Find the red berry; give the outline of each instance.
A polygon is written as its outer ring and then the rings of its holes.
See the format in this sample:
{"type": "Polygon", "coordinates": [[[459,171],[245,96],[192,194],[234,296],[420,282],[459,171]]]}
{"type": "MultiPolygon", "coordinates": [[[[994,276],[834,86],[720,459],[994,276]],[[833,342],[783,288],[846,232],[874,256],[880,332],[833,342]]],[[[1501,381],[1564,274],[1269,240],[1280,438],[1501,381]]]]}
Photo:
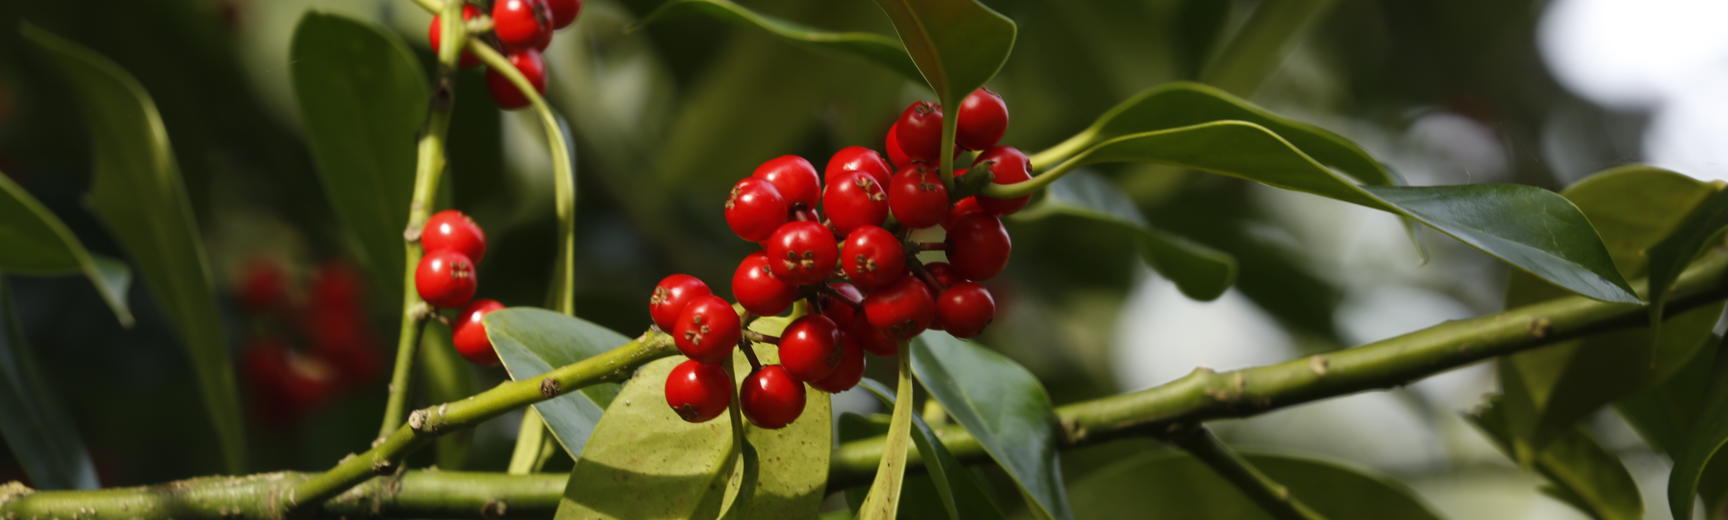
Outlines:
{"type": "Polygon", "coordinates": [[[955,272],[951,264],[944,262],[934,262],[924,265],[924,268],[940,286],[940,288],[946,288],[958,283],[967,281],[955,272]]]}
{"type": "Polygon", "coordinates": [[[711,295],[711,290],[702,280],[687,274],[673,274],[662,279],[656,286],[652,293],[649,304],[649,309],[652,320],[662,331],[672,331],[679,316],[688,304],[698,298],[711,295]]]}
{"type": "Polygon", "coordinates": [[[892,213],[896,220],[910,228],[925,228],[941,223],[947,215],[950,206],[947,191],[937,171],[922,165],[913,165],[902,169],[894,176],[889,186],[889,203],[892,213]]]}
{"type": "Polygon", "coordinates": [[[843,250],[841,266],[847,278],[859,287],[868,290],[884,287],[904,277],[906,273],[905,254],[900,240],[885,229],[877,226],[864,226],[856,229],[847,236],[843,250]]]}
{"type": "Polygon", "coordinates": [[[981,150],[993,146],[1000,141],[1008,125],[1009,117],[1006,105],[999,95],[985,88],[979,88],[968,95],[962,102],[957,112],[957,143],[959,147],[972,150],[981,150]]]}
{"type": "Polygon", "coordinates": [[[729,226],[739,237],[751,242],[760,242],[769,238],[782,224],[786,223],[788,214],[788,202],[777,188],[767,180],[752,177],[743,179],[734,185],[724,206],[725,218],[729,226]]]}
{"type": "Polygon", "coordinates": [[[492,15],[494,26],[494,32],[500,43],[512,50],[544,49],[549,42],[553,26],[553,20],[551,10],[543,0],[498,0],[493,6],[492,15]]]}
{"type": "Polygon", "coordinates": [[[476,365],[489,366],[499,364],[499,358],[491,343],[482,320],[486,314],[506,308],[500,301],[489,299],[480,299],[472,302],[458,314],[458,318],[453,331],[453,342],[457,351],[470,362],[476,365]]]}
{"type": "Polygon", "coordinates": [[[898,354],[901,342],[889,337],[880,330],[870,324],[867,319],[859,319],[852,326],[847,328],[847,333],[864,351],[877,356],[893,356],[898,354]]]}
{"type": "Polygon", "coordinates": [[[717,296],[709,295],[693,299],[680,315],[672,331],[676,346],[687,356],[695,360],[710,363],[719,363],[727,361],[735,344],[739,341],[741,333],[739,317],[728,303],[717,296]]]}
{"type": "Polygon", "coordinates": [[[981,285],[971,282],[960,282],[942,291],[937,299],[937,320],[951,335],[961,338],[969,338],[977,335],[995,318],[995,302],[990,292],[981,285]]]}
{"type": "Polygon", "coordinates": [[[849,283],[836,281],[827,285],[835,294],[824,293],[817,300],[818,308],[823,315],[828,317],[842,328],[850,327],[858,318],[861,308],[863,295],[856,287],[849,283]]]}
{"type": "Polygon", "coordinates": [[[704,422],[714,418],[725,412],[732,399],[732,379],[720,366],[703,363],[693,360],[686,360],[673,368],[667,377],[664,392],[668,405],[686,422],[704,422]]]}
{"type": "Polygon", "coordinates": [[[420,238],[422,251],[453,250],[463,254],[476,263],[483,260],[487,244],[483,230],[469,217],[456,210],[445,210],[436,213],[427,219],[422,229],[420,238]]]}
{"type": "Polygon", "coordinates": [[[902,149],[899,143],[898,132],[898,124],[891,125],[885,136],[885,149],[889,160],[892,166],[904,167],[916,162],[913,158],[909,157],[902,149]]]}
{"type": "Polygon", "coordinates": [[[958,201],[949,209],[947,217],[944,219],[943,224],[944,229],[954,229],[959,220],[967,216],[977,214],[983,214],[984,210],[978,201],[978,197],[974,196],[964,198],[958,201]]]}
{"type": "Polygon", "coordinates": [[[451,250],[437,250],[426,253],[421,259],[416,269],[415,278],[416,289],[420,297],[430,305],[440,308],[456,308],[468,303],[475,293],[477,282],[473,264],[464,254],[451,250]]]}
{"type": "Polygon", "coordinates": [[[360,313],[364,303],[363,285],[365,282],[362,275],[355,266],[340,260],[325,261],[314,271],[309,300],[312,306],[321,309],[339,309],[345,312],[360,313]]]}
{"type": "Polygon", "coordinates": [[[829,229],[816,222],[787,222],[776,230],[764,245],[769,267],[774,277],[794,286],[808,285],[821,282],[834,273],[839,254],[837,242],[829,229]]]}
{"type": "Polygon", "coordinates": [[[802,157],[791,155],[785,155],[764,162],[754,170],[752,177],[767,181],[777,188],[789,207],[801,204],[806,208],[816,208],[821,194],[821,179],[811,163],[802,157]]]}
{"type": "Polygon", "coordinates": [[[798,221],[822,223],[822,218],[819,212],[811,208],[799,208],[791,210],[789,216],[789,221],[798,221]]]}
{"type": "MultiPolygon", "coordinates": [[[[439,16],[434,14],[428,30],[429,36],[429,43],[435,54],[441,49],[442,29],[439,16]]],[[[462,50],[459,56],[459,66],[465,68],[480,64],[479,59],[468,50],[462,50]]],[[[465,22],[480,14],[479,10],[475,5],[465,4],[462,11],[462,17],[465,22]]]]}
{"type": "Polygon", "coordinates": [[[1012,248],[1011,239],[998,218],[987,214],[975,214],[961,218],[947,231],[946,250],[948,259],[957,274],[969,280],[987,280],[999,274],[1008,262],[1012,248]]]}
{"type": "Polygon", "coordinates": [[[870,293],[864,300],[865,315],[870,325],[884,332],[889,339],[902,341],[910,339],[929,327],[933,320],[935,302],[928,287],[915,277],[905,277],[896,283],[870,293]]]}
{"type": "Polygon", "coordinates": [[[280,305],[285,298],[286,274],[276,261],[265,258],[256,258],[246,264],[241,279],[238,295],[241,304],[253,311],[265,311],[280,305]]]}
{"type": "Polygon", "coordinates": [[[767,365],[749,375],[740,386],[740,400],[743,413],[756,426],[768,429],[778,429],[786,426],[798,418],[805,406],[805,391],[803,383],[797,380],[782,365],[767,365]]]}
{"type": "Polygon", "coordinates": [[[553,22],[552,27],[555,29],[561,29],[571,24],[577,17],[582,6],[581,0],[546,0],[551,13],[553,22]]]}
{"type": "Polygon", "coordinates": [[[829,376],[839,365],[843,351],[839,344],[839,328],[832,320],[819,314],[811,314],[799,318],[785,328],[780,337],[779,354],[781,364],[797,379],[808,382],[819,381],[829,376]]]}
{"type": "Polygon", "coordinates": [[[911,159],[935,163],[940,156],[943,111],[939,106],[921,101],[912,104],[903,112],[899,120],[895,123],[898,140],[901,150],[911,159]]]}
{"type": "Polygon", "coordinates": [[[735,300],[750,313],[764,316],[777,315],[784,311],[797,296],[796,287],[774,277],[770,272],[768,255],[760,250],[746,256],[737,267],[732,279],[732,292],[735,300]]]}
{"type": "Polygon", "coordinates": [[[823,199],[823,209],[837,233],[846,234],[859,227],[870,225],[879,226],[884,222],[889,211],[889,207],[885,191],[867,172],[843,172],[836,178],[837,182],[828,184],[825,189],[823,199]]]}
{"type": "MultiPolygon", "coordinates": [[[[497,105],[504,109],[516,109],[528,106],[530,102],[527,96],[522,92],[502,74],[495,70],[488,68],[486,76],[488,90],[497,105]]],[[[546,89],[546,80],[542,58],[539,50],[523,49],[509,52],[507,57],[512,66],[522,73],[539,94],[543,94],[546,89]]]]}
{"type": "Polygon", "coordinates": [[[376,338],[366,321],[365,312],[362,308],[335,306],[327,307],[311,306],[302,322],[302,331],[311,343],[311,354],[333,368],[340,381],[358,386],[373,381],[382,366],[381,352],[376,338]]]}
{"type": "Polygon", "coordinates": [[[865,365],[863,351],[856,341],[847,333],[838,334],[840,356],[838,364],[829,376],[817,381],[809,381],[810,385],[820,390],[831,393],[838,393],[846,390],[856,385],[861,379],[865,365]]]}
{"type": "MultiPolygon", "coordinates": [[[[1022,152],[1011,146],[996,146],[983,151],[974,162],[974,166],[991,162],[989,170],[993,175],[992,184],[1012,184],[1031,179],[1028,157],[1022,152]]],[[[981,196],[977,198],[977,202],[984,210],[996,215],[1008,215],[1020,210],[1028,203],[1031,195],[1009,198],[996,198],[981,196]]]]}
{"type": "Polygon", "coordinates": [[[832,184],[841,173],[852,171],[861,171],[867,173],[881,185],[887,185],[890,180],[893,169],[883,158],[881,154],[869,148],[860,146],[850,146],[835,153],[828,162],[824,170],[823,179],[826,184],[832,184]]]}

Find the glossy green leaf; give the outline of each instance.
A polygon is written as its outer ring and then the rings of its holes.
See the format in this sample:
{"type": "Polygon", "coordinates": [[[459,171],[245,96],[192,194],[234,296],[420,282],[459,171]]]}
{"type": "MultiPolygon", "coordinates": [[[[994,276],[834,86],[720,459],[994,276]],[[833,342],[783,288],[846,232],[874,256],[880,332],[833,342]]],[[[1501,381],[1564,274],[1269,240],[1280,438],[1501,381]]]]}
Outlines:
{"type": "Polygon", "coordinates": [[[664,18],[685,15],[702,15],[738,24],[757,28],[794,43],[822,50],[857,56],[899,73],[914,81],[923,79],[918,68],[910,61],[904,48],[892,38],[884,35],[865,32],[838,32],[826,31],[790,21],[758,13],[729,0],[673,0],[663,4],[643,18],[639,25],[647,25],[664,18]]]}
{"type": "MultiPolygon", "coordinates": [[[[1697,420],[1702,414],[1712,381],[1718,376],[1718,349],[1703,348],[1674,375],[1661,383],[1639,391],[1614,403],[1615,408],[1652,448],[1669,456],[1671,460],[1680,458],[1684,453],[1697,420]]],[[[1722,336],[1713,336],[1705,341],[1705,345],[1721,344],[1722,336]]]]}
{"type": "Polygon", "coordinates": [[[1130,198],[1118,188],[1101,177],[1087,172],[1076,172],[1048,185],[1040,202],[1015,215],[1015,219],[1030,220],[1065,215],[1116,226],[1132,233],[1142,259],[1157,272],[1174,282],[1181,291],[1190,298],[1205,301],[1217,298],[1235,282],[1237,263],[1231,255],[1151,226],[1130,198]]]}
{"type": "Polygon", "coordinates": [[[79,102],[91,137],[95,177],[86,203],[118,241],[187,349],[207,410],[212,419],[227,468],[236,473],[244,471],[246,451],[232,361],[226,347],[204,247],[160,117],[150,97],[132,77],[111,62],[74,43],[26,24],[22,33],[43,52],[68,83],[79,102]]]}
{"type": "Polygon", "coordinates": [[[1705,188],[1708,194],[1702,201],[1694,205],[1677,226],[1659,242],[1648,248],[1649,297],[1652,322],[1660,322],[1665,308],[1667,294],[1674,282],[1685,268],[1708,244],[1711,238],[1719,235],[1728,225],[1728,190],[1719,182],[1705,188]]]}
{"type": "MultiPolygon", "coordinates": [[[[485,319],[487,333],[506,369],[513,380],[530,380],[553,369],[598,355],[629,342],[630,338],[587,321],[539,308],[516,307],[488,314],[485,319]]],[[[579,456],[606,408],[618,394],[620,385],[613,383],[600,383],[534,405],[567,453],[574,459],[579,456]]]]}
{"type": "Polygon", "coordinates": [[[99,486],[94,466],[76,427],[59,397],[45,379],[46,375],[35,360],[16,315],[13,298],[4,278],[0,276],[0,437],[37,489],[92,489],[99,486]]]}
{"type": "Polygon", "coordinates": [[[415,174],[415,138],[425,120],[429,97],[426,75],[408,47],[395,34],[371,24],[328,13],[310,12],[303,16],[295,30],[290,51],[292,77],[301,117],[325,195],[386,294],[398,293],[404,254],[402,241],[415,174]]]}
{"type": "MultiPolygon", "coordinates": [[[[1597,518],[1610,519],[1638,519],[1643,517],[1643,504],[1634,480],[1620,460],[1602,447],[1580,427],[1574,425],[1529,457],[1524,465],[1542,475],[1551,484],[1542,491],[1597,518]]],[[[1518,412],[1508,407],[1496,395],[1482,408],[1468,418],[1507,455],[1512,457],[1516,450],[1512,427],[1512,415],[1518,412]]]]}
{"type": "MultiPolygon", "coordinates": [[[[1270,518],[1266,513],[1204,463],[1180,452],[1142,453],[1078,479],[1072,489],[1077,516],[1085,518],[1188,519],[1206,518],[1253,519],[1270,518]]],[[[1406,487],[1388,479],[1363,471],[1312,459],[1284,456],[1247,454],[1245,458],[1275,481],[1285,484],[1293,496],[1331,520],[1369,519],[1374,520],[1395,518],[1413,520],[1440,518],[1406,487]]]]}
{"type": "Polygon", "coordinates": [[[1279,188],[1309,193],[1386,211],[1415,219],[1526,271],[1580,294],[1608,302],[1640,302],[1615,267],[1592,226],[1577,209],[1559,195],[1532,186],[1488,184],[1432,187],[1360,186],[1312,159],[1280,136],[1259,125],[1240,121],[1220,121],[1189,126],[1127,135],[1107,140],[1082,152],[1045,173],[1064,172],[1090,164],[1117,162],[1146,162],[1167,164],[1250,180],[1279,188]]]}
{"type": "MultiPolygon", "coordinates": [[[[912,426],[912,438],[923,461],[934,489],[946,513],[952,519],[1000,518],[1004,516],[998,507],[967,469],[940,440],[934,430],[917,414],[909,414],[912,426]]],[[[864,379],[858,384],[886,405],[891,407],[897,402],[886,385],[871,379],[864,379]]],[[[901,501],[901,510],[906,512],[906,502],[901,501]]],[[[879,436],[887,432],[877,432],[879,436]]]]}
{"type": "MultiPolygon", "coordinates": [[[[1690,518],[1696,496],[1703,492],[1705,500],[1713,506],[1719,506],[1728,493],[1722,486],[1723,471],[1728,471],[1728,457],[1721,457],[1728,449],[1728,377],[1723,377],[1723,366],[1718,362],[1713,364],[1710,379],[1701,409],[1678,455],[1674,457],[1674,466],[1668,482],[1668,501],[1674,518],[1690,518]],[[1715,481],[1713,487],[1702,487],[1701,482],[1715,481]]],[[[1719,347],[1715,355],[1723,355],[1719,347]]]]}
{"type": "Polygon", "coordinates": [[[904,357],[897,357],[900,364],[889,426],[885,433],[882,454],[872,483],[858,511],[859,518],[869,520],[896,518],[899,512],[901,491],[905,477],[905,469],[909,450],[908,441],[912,434],[911,430],[913,401],[912,375],[904,357]]]}
{"type": "Polygon", "coordinates": [[[123,326],[131,328],[134,319],[126,302],[127,289],[131,281],[131,270],[118,260],[93,256],[63,222],[20,186],[0,171],[0,272],[30,275],[57,275],[79,272],[89,280],[123,326]]]}
{"type": "Polygon", "coordinates": [[[961,99],[993,77],[1006,61],[1015,41],[1017,29],[1013,21],[974,0],[876,0],[878,4],[892,21],[903,45],[925,80],[945,106],[956,107],[961,99]]]}
{"type": "Polygon", "coordinates": [[[1044,517],[1060,519],[1074,518],[1063,484],[1057,449],[1057,420],[1045,389],[1029,371],[1006,357],[970,342],[955,338],[943,332],[931,331],[921,335],[910,345],[911,366],[919,381],[956,421],[968,430],[1023,491],[1033,509],[1044,517]]]}
{"type": "MultiPolygon", "coordinates": [[[[1499,359],[1498,368],[1516,453],[1525,458],[1549,440],[1570,431],[1573,424],[1612,402],[1668,378],[1682,367],[1709,337],[1723,306],[1708,305],[1672,316],[1665,324],[1667,332],[1652,345],[1652,330],[1643,327],[1609,332],[1499,359]]],[[[1688,210],[1709,194],[1709,187],[1689,177],[1653,168],[1622,168],[1591,176],[1562,192],[1585,214],[1600,233],[1618,271],[1630,278],[1645,274],[1649,248],[1681,224],[1688,210]]],[[[1514,273],[1509,282],[1507,306],[1515,307],[1566,295],[1564,291],[1525,273],[1514,273]]]]}

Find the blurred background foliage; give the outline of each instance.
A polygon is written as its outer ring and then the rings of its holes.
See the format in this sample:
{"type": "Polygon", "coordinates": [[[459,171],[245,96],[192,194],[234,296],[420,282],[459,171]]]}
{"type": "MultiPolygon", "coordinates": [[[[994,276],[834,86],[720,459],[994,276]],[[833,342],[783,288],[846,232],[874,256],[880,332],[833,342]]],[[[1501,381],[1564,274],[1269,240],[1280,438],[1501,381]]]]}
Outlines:
{"type": "MultiPolygon", "coordinates": [[[[990,87],[1007,99],[1014,118],[1004,142],[1032,152],[1068,137],[1119,100],[1164,81],[1212,80],[1277,112],[1334,130],[1360,143],[1414,185],[1512,181],[1557,189],[1589,172],[1646,157],[1649,108],[1600,104],[1561,86],[1538,44],[1543,19],[1573,0],[1317,1],[1317,19],[1283,21],[1297,35],[1288,47],[1231,49],[1270,28],[1244,24],[1273,1],[1175,0],[1069,2],[986,0],[1021,26],[1015,52],[990,87]]],[[[352,268],[354,255],[323,196],[299,124],[287,59],[293,25],[309,9],[339,12],[396,29],[430,65],[424,12],[402,0],[190,0],[127,2],[0,2],[0,168],[59,215],[95,253],[119,256],[117,247],[81,204],[89,183],[88,141],[66,88],[15,31],[24,20],[93,48],[137,77],[159,106],[212,256],[236,360],[272,340],[294,355],[337,340],[359,358],[383,360],[397,300],[352,268]],[[318,291],[351,290],[374,296],[352,311],[358,332],[338,340],[317,337],[318,291]],[[257,313],[233,295],[261,265],[276,267],[298,310],[257,313]],[[352,279],[332,289],[331,275],[352,279]]],[[[1424,264],[1390,215],[1223,178],[1124,164],[1099,169],[1125,187],[1157,226],[1234,254],[1241,264],[1238,286],[1214,303],[1191,302],[1142,265],[1117,230],[1058,219],[1009,223],[1018,249],[1006,275],[992,282],[1003,312],[982,340],[1037,372],[1059,403],[1148,387],[1203,365],[1223,370],[1340,348],[1499,308],[1507,268],[1450,240],[1425,240],[1432,258],[1424,264]]],[[[728,185],[771,156],[798,153],[818,164],[848,144],[881,147],[882,133],[908,102],[932,97],[924,88],[869,62],[792,45],[754,29],[683,16],[633,27],[659,0],[587,0],[577,27],[547,52],[550,100],[571,120],[578,146],[577,314],[630,335],[649,324],[642,306],[653,283],[670,272],[688,272],[723,286],[749,245],[734,239],[718,216],[728,185]]],[[[140,286],[131,291],[139,325],[122,330],[82,279],[16,278],[21,323],[91,448],[103,485],[139,484],[207,473],[219,467],[201,411],[182,350],[140,286]]],[[[1548,499],[1458,416],[1493,388],[1490,372],[1479,365],[1391,392],[1360,395],[1219,425],[1220,434],[1249,450],[1304,452],[1398,477],[1447,517],[1533,517],[1577,514],[1548,499]]],[[[478,69],[461,72],[451,150],[450,201],[486,227],[493,247],[480,273],[483,295],[514,305],[539,305],[554,249],[550,167],[532,114],[499,112],[486,97],[478,69]]],[[[385,384],[377,374],[291,410],[250,409],[255,469],[320,469],[370,441],[385,384]]],[[[866,1],[747,0],[747,8],[822,28],[893,33],[878,7],[866,1]]],[[[1606,444],[1626,459],[1650,500],[1660,500],[1667,461],[1645,449],[1615,417],[1595,421],[1606,444]]],[[[476,430],[474,448],[458,466],[501,470],[517,422],[507,416],[476,430]]],[[[1152,442],[1129,440],[1075,452],[1065,458],[1070,483],[1152,442]]],[[[848,395],[835,401],[839,410],[873,411],[869,397],[848,395]]],[[[468,371],[475,389],[503,378],[500,369],[468,371]]],[[[14,463],[0,458],[0,482],[23,476],[14,463]]]]}

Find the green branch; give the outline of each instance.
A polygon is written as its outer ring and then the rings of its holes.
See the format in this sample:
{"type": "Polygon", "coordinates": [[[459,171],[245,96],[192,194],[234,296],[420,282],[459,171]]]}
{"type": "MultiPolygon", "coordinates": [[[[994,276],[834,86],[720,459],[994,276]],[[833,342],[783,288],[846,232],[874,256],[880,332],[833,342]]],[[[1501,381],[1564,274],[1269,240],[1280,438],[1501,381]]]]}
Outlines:
{"type": "Polygon", "coordinates": [[[1324,517],[1292,496],[1287,486],[1278,483],[1253,466],[1248,461],[1229,449],[1206,428],[1202,426],[1181,429],[1166,438],[1209,466],[1222,477],[1235,486],[1272,517],[1282,520],[1318,520],[1324,517]]]}
{"type": "MultiPolygon", "coordinates": [[[[283,496],[314,475],[309,473],[279,472],[235,477],[203,477],[150,486],[105,489],[93,491],[34,491],[15,483],[0,487],[0,504],[6,518],[62,518],[91,517],[160,518],[209,518],[214,517],[281,518],[280,502],[258,498],[283,496]]],[[[561,474],[514,475],[439,471],[410,471],[397,476],[374,478],[300,514],[304,516],[334,518],[377,517],[420,518],[548,518],[554,513],[568,476],[561,474]]]]}

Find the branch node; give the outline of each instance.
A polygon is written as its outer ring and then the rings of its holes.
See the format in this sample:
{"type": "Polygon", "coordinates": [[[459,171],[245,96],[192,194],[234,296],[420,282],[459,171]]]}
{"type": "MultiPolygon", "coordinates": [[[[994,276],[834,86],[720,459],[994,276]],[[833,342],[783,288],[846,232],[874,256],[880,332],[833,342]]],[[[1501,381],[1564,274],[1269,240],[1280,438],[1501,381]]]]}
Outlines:
{"type": "Polygon", "coordinates": [[[1320,355],[1314,355],[1309,358],[1309,367],[1316,376],[1324,376],[1327,374],[1329,367],[1329,361],[1324,357],[1320,355]]]}
{"type": "Polygon", "coordinates": [[[1089,433],[1085,425],[1074,419],[1066,417],[1059,417],[1059,424],[1065,439],[1065,444],[1077,444],[1083,441],[1089,433]]]}
{"type": "Polygon", "coordinates": [[[1552,322],[1549,318],[1543,317],[1538,317],[1529,322],[1528,329],[1531,336],[1540,339],[1546,337],[1549,333],[1552,327],[1552,322]]]}
{"type": "Polygon", "coordinates": [[[507,502],[501,500],[493,499],[483,505],[480,512],[483,518],[501,518],[506,516],[508,512],[508,506],[507,502]]]}
{"type": "Polygon", "coordinates": [[[394,470],[396,464],[388,458],[380,458],[373,461],[371,465],[371,471],[376,475],[390,475],[394,470]]]}
{"type": "Polygon", "coordinates": [[[549,376],[543,379],[539,387],[540,393],[545,397],[549,399],[558,395],[561,384],[558,380],[549,376]]]}
{"type": "Polygon", "coordinates": [[[407,423],[410,428],[417,431],[423,431],[427,425],[428,413],[423,409],[421,410],[416,410],[410,413],[407,423]]]}

